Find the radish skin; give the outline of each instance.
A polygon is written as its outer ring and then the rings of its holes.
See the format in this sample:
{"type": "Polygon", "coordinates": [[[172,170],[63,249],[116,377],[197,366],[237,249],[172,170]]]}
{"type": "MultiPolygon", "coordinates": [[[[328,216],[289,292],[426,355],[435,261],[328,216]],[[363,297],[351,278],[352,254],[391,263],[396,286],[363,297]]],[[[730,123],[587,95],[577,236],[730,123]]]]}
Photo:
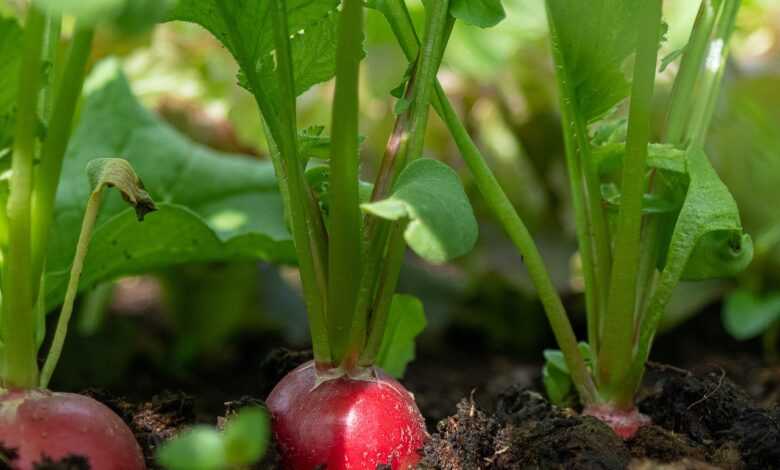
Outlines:
{"type": "Polygon", "coordinates": [[[390,465],[391,470],[401,470],[411,468],[420,461],[420,451],[428,437],[423,419],[410,392],[394,379],[377,368],[370,378],[354,379],[345,376],[316,384],[315,363],[308,362],[289,373],[273,390],[266,401],[273,418],[273,432],[287,470],[311,470],[323,465],[329,470],[374,469],[379,465],[390,465]]]}
{"type": "Polygon", "coordinates": [[[16,449],[19,455],[11,467],[17,470],[33,470],[33,464],[39,462],[45,455],[57,461],[72,454],[87,458],[92,470],[146,470],[141,450],[132,433],[121,418],[104,405],[86,396],[68,393],[56,393],[45,390],[12,390],[0,397],[0,442],[7,448],[16,449]]]}

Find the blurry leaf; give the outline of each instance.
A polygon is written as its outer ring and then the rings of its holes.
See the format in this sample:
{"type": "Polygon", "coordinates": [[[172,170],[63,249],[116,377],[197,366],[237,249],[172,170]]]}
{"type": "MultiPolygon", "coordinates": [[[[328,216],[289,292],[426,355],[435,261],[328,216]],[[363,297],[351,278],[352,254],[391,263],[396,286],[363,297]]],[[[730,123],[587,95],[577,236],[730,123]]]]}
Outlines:
{"type": "MultiPolygon", "coordinates": [[[[559,350],[552,350],[548,349],[543,352],[545,361],[542,372],[544,386],[550,401],[554,404],[560,406],[570,406],[574,397],[574,389],[569,370],[566,364],[564,354],[559,350]]],[[[588,343],[580,342],[578,346],[587,366],[591,368],[593,360],[592,352],[588,343]]]]}
{"type": "Polygon", "coordinates": [[[150,27],[162,19],[174,4],[176,0],[34,0],[41,8],[48,12],[60,15],[68,15],[73,16],[84,23],[93,24],[100,22],[111,22],[122,31],[130,33],[138,32],[150,27]]]}
{"type": "Polygon", "coordinates": [[[592,0],[588,1],[546,0],[550,32],[564,79],[575,100],[573,104],[585,122],[592,122],[603,116],[628,95],[629,85],[623,65],[636,46],[638,26],[643,19],[637,14],[641,0],[592,0]]]}
{"type": "Polygon", "coordinates": [[[84,167],[97,156],[122,155],[144,178],[146,189],[157,202],[159,211],[147,216],[144,226],[137,224],[135,213],[124,204],[116,193],[107,195],[98,219],[80,283],[82,289],[104,279],[182,263],[237,259],[263,259],[281,262],[294,261],[293,247],[284,222],[282,204],[271,164],[243,157],[218,153],[191,142],[164,123],[137,102],[116,62],[110,61],[99,65],[86,85],[88,92],[81,115],[81,122],[74,134],[65,158],[48,253],[46,283],[46,305],[49,310],[62,300],[87,198],[91,190],[83,175],[84,167]]]}
{"type": "Polygon", "coordinates": [[[452,0],[450,8],[450,12],[452,16],[466,23],[483,28],[494,26],[503,20],[506,16],[505,12],[500,0],[452,0]]]}
{"type": "Polygon", "coordinates": [[[730,335],[739,340],[747,340],[763,334],[776,320],[780,319],[780,293],[773,292],[766,296],[760,297],[745,289],[737,289],[727,297],[723,306],[722,315],[723,324],[726,330],[730,335]]]}
{"type": "Polygon", "coordinates": [[[168,470],[221,470],[225,468],[226,459],[225,448],[222,437],[219,432],[206,426],[198,426],[163,444],[157,453],[157,462],[168,470]]]}
{"type": "MultiPolygon", "coordinates": [[[[642,201],[642,214],[663,214],[672,212],[680,208],[676,202],[664,198],[662,195],[654,193],[644,193],[642,201]]],[[[602,198],[607,204],[607,209],[613,212],[617,212],[621,202],[621,195],[618,186],[614,183],[601,184],[601,192],[602,198]]]]}
{"type": "Polygon", "coordinates": [[[731,277],[743,271],[750,263],[753,257],[753,243],[751,238],[748,234],[731,231],[712,231],[701,237],[691,254],[690,258],[682,275],[682,280],[698,280],[724,278],[731,277]]]}
{"type": "Polygon", "coordinates": [[[14,119],[14,113],[19,75],[19,69],[21,61],[22,42],[23,36],[22,29],[14,18],[0,17],[0,152],[4,148],[10,146],[13,133],[14,119]]]}
{"type": "MultiPolygon", "coordinates": [[[[686,158],[685,151],[678,149],[671,145],[665,144],[648,144],[648,152],[647,167],[682,174],[686,173],[686,158]]],[[[621,143],[611,143],[594,147],[592,154],[593,163],[598,171],[599,175],[603,176],[609,174],[619,174],[622,168],[622,163],[625,153],[625,142],[621,143]]]]}
{"type": "Polygon", "coordinates": [[[228,463],[232,465],[250,465],[258,461],[264,454],[270,439],[270,422],[267,412],[261,407],[255,407],[242,408],[238,414],[230,418],[225,426],[223,435],[225,452],[228,463]]]}
{"type": "MultiPolygon", "coordinates": [[[[264,0],[181,0],[167,19],[187,21],[199,24],[211,32],[232,53],[242,70],[240,83],[252,93],[254,87],[262,87],[273,101],[277,100],[273,37],[273,29],[270,12],[271,2],[264,0]],[[257,83],[249,83],[253,76],[257,77],[257,83]]],[[[300,94],[315,84],[330,79],[335,73],[336,34],[338,23],[337,7],[340,0],[288,0],[288,27],[293,36],[291,40],[292,58],[296,93],[300,94]]]]}
{"type": "Polygon", "coordinates": [[[415,339],[425,328],[427,323],[422,303],[415,297],[407,295],[395,294],[393,298],[387,322],[385,333],[376,364],[393,377],[399,378],[403,377],[407,366],[415,357],[415,339]]]}
{"type": "Polygon", "coordinates": [[[471,207],[457,174],[448,166],[436,160],[423,158],[412,162],[401,173],[391,195],[386,199],[361,205],[364,211],[375,216],[394,221],[405,220],[409,221],[404,234],[407,243],[418,255],[431,262],[441,263],[465,254],[474,246],[478,236],[478,226],[471,207]]]}

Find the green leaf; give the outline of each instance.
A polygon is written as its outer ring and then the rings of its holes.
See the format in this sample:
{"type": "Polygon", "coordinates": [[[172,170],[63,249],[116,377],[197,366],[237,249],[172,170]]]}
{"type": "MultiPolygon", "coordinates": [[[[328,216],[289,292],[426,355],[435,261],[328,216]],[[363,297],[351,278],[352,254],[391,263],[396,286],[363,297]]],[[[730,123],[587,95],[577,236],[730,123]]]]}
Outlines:
{"type": "MultiPolygon", "coordinates": [[[[278,92],[276,86],[275,63],[273,55],[273,30],[270,13],[271,3],[265,0],[181,0],[168,17],[169,20],[180,20],[199,24],[211,32],[232,53],[242,70],[240,83],[251,92],[256,87],[262,87],[274,102],[278,102],[278,92]]],[[[340,0],[287,0],[289,30],[294,33],[291,43],[296,93],[300,94],[315,84],[330,79],[335,73],[336,32],[338,24],[337,6],[340,0]]]]}
{"type": "Polygon", "coordinates": [[[450,7],[450,11],[453,17],[468,24],[484,28],[495,26],[505,18],[506,14],[502,5],[501,0],[453,0],[450,7]]]}
{"type": "Polygon", "coordinates": [[[141,272],[181,263],[239,259],[262,259],[279,262],[293,262],[294,250],[284,220],[282,203],[271,164],[250,158],[216,152],[189,141],[140,105],[134,97],[116,62],[110,61],[99,65],[86,85],[87,95],[82,110],[80,124],[73,136],[64,162],[62,179],[57,197],[54,226],[48,251],[46,281],[46,304],[49,310],[62,300],[86,202],[91,189],[82,174],[89,161],[99,156],[123,156],[144,178],[146,189],[157,202],[158,211],[148,215],[143,225],[137,223],[135,213],[124,204],[118,194],[107,194],[99,216],[81,278],[80,288],[86,288],[101,280],[125,274],[141,272]]]}
{"type": "Polygon", "coordinates": [[[53,14],[73,16],[82,23],[93,24],[100,22],[111,22],[122,31],[130,33],[138,32],[150,27],[163,18],[175,3],[176,0],[34,0],[36,4],[45,11],[53,14]]]}
{"type": "Polygon", "coordinates": [[[751,237],[747,234],[729,230],[720,230],[707,233],[700,238],[691,254],[682,276],[682,280],[691,281],[732,277],[741,272],[749,265],[753,257],[753,245],[751,237]]]}
{"type": "Polygon", "coordinates": [[[387,321],[387,326],[376,364],[393,377],[399,378],[403,377],[407,366],[415,357],[415,339],[425,328],[427,323],[422,303],[415,297],[407,295],[395,294],[393,298],[387,321]]]}
{"type": "MultiPolygon", "coordinates": [[[[552,403],[561,406],[568,406],[572,405],[575,390],[574,389],[569,370],[566,364],[564,354],[559,350],[552,350],[548,349],[543,352],[545,361],[542,372],[543,382],[548,397],[552,403]]],[[[593,355],[589,344],[581,341],[578,345],[587,366],[591,368],[593,361],[593,355]]]]}
{"type": "Polygon", "coordinates": [[[228,464],[233,465],[250,465],[258,461],[264,454],[270,439],[270,422],[268,414],[264,408],[255,406],[242,409],[236,416],[230,418],[224,428],[224,446],[228,464]]]}
{"type": "Polygon", "coordinates": [[[188,431],[165,443],[157,452],[157,462],[168,470],[223,470],[226,466],[226,459],[225,446],[221,434],[216,430],[206,426],[197,426],[188,431]]]}
{"type": "Polygon", "coordinates": [[[671,235],[659,283],[654,300],[654,309],[663,309],[668,302],[675,286],[682,280],[689,265],[692,271],[702,275],[705,271],[699,263],[707,264],[706,272],[711,275],[720,271],[732,272],[737,268],[746,266],[752,257],[752,245],[748,235],[743,233],[737,205],[733,198],[712,167],[705,153],[701,150],[694,149],[688,153],[686,166],[690,181],[683,205],[678,216],[671,235]],[[706,255],[709,259],[705,262],[698,258],[712,248],[712,243],[719,240],[728,244],[733,252],[724,257],[721,250],[717,256],[706,255]],[[719,257],[726,262],[719,265],[713,265],[713,261],[717,261],[719,257]],[[735,239],[739,239],[739,246],[731,242],[735,239]]]}
{"type": "Polygon", "coordinates": [[[0,17],[0,150],[10,146],[13,133],[14,121],[13,117],[19,78],[19,67],[21,62],[22,40],[23,36],[21,28],[15,18],[0,17]]]}
{"type": "Polygon", "coordinates": [[[424,158],[412,162],[401,173],[391,195],[386,199],[361,205],[364,211],[375,216],[394,221],[408,220],[404,235],[409,246],[420,256],[433,263],[441,263],[465,254],[475,245],[478,235],[478,227],[471,207],[457,174],[448,166],[438,161],[424,158]]]}
{"type": "Polygon", "coordinates": [[[626,61],[635,49],[639,22],[643,20],[637,13],[641,0],[597,0],[583,1],[561,0],[546,0],[548,19],[553,45],[561,59],[559,65],[572,92],[578,112],[586,122],[592,122],[602,117],[628,95],[630,87],[624,67],[626,61]]]}
{"type": "Polygon", "coordinates": [[[747,340],[758,336],[765,332],[772,324],[780,319],[780,293],[774,292],[762,297],[744,289],[738,289],[730,294],[726,299],[722,312],[723,325],[728,333],[738,340],[747,340]]]}

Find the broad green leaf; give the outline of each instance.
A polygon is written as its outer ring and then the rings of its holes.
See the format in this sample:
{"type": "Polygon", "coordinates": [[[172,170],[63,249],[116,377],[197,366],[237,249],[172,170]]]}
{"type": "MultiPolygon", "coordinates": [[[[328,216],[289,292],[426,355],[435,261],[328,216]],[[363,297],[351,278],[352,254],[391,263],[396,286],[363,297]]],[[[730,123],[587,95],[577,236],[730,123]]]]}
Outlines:
{"type": "Polygon", "coordinates": [[[730,294],[726,299],[722,312],[723,325],[728,333],[738,340],[745,340],[753,338],[762,334],[775,322],[780,320],[780,292],[774,292],[762,297],[744,289],[738,289],[730,294]]]}
{"type": "MultiPolygon", "coordinates": [[[[181,0],[167,19],[186,21],[199,24],[211,32],[232,53],[242,70],[240,83],[251,92],[256,87],[262,87],[273,101],[277,99],[275,68],[273,53],[273,28],[270,14],[271,2],[264,0],[181,0]],[[255,75],[258,83],[250,83],[255,75]]],[[[314,84],[330,79],[335,73],[335,37],[338,20],[337,7],[340,0],[289,0],[287,4],[289,30],[294,34],[291,42],[296,92],[300,94],[314,84]]]]}
{"type": "Polygon", "coordinates": [[[433,263],[441,263],[465,254],[474,246],[478,236],[478,227],[470,204],[457,175],[450,167],[436,160],[424,158],[412,162],[401,173],[391,195],[386,199],[361,205],[364,211],[375,216],[394,221],[408,221],[404,234],[407,243],[418,255],[433,263]]]}
{"type": "MultiPolygon", "coordinates": [[[[690,180],[684,202],[672,231],[659,284],[655,296],[652,315],[658,315],[668,302],[674,288],[683,278],[687,267],[701,261],[693,256],[709,251],[696,248],[701,243],[711,245],[712,240],[709,234],[716,233],[730,234],[719,238],[724,243],[730,244],[735,251],[727,257],[727,266],[719,268],[733,271],[733,265],[746,266],[752,257],[752,245],[747,234],[743,233],[737,205],[733,198],[712,167],[705,153],[701,150],[693,149],[687,155],[687,170],[690,180]],[[740,247],[731,243],[738,236],[740,247]]],[[[708,269],[713,272],[711,265],[708,269]]]]}
{"type": "Polygon", "coordinates": [[[13,116],[19,78],[19,68],[21,60],[22,42],[22,29],[14,18],[0,17],[0,156],[3,148],[8,147],[11,141],[14,122],[13,116]]]}
{"type": "Polygon", "coordinates": [[[637,14],[641,0],[595,0],[583,1],[561,0],[546,0],[550,32],[561,73],[573,99],[573,104],[584,121],[592,122],[603,116],[628,95],[630,86],[626,77],[625,64],[636,45],[638,25],[643,20],[637,14]]]}
{"type": "Polygon", "coordinates": [[[104,279],[182,263],[235,259],[262,259],[291,263],[294,259],[293,247],[284,221],[282,204],[271,165],[251,158],[215,152],[190,141],[138,104],[116,62],[110,61],[99,65],[86,85],[87,95],[82,110],[80,124],[73,136],[64,163],[62,180],[57,195],[54,226],[48,251],[46,285],[46,306],[55,307],[62,299],[90,187],[83,173],[89,162],[97,157],[120,156],[128,160],[143,178],[146,189],[157,203],[158,211],[147,216],[144,224],[137,224],[135,215],[115,193],[107,195],[96,225],[80,284],[82,289],[104,279]]]}
{"type": "Polygon", "coordinates": [[[249,465],[258,461],[264,454],[270,439],[270,421],[267,413],[264,408],[255,406],[242,409],[236,416],[230,418],[225,426],[223,435],[225,451],[228,463],[232,465],[249,465]]]}
{"type": "Polygon", "coordinates": [[[225,446],[221,434],[216,430],[206,426],[197,426],[188,431],[165,443],[157,452],[157,462],[168,470],[223,470],[226,466],[225,446]]]}
{"type": "Polygon", "coordinates": [[[452,16],[466,23],[483,28],[494,26],[503,20],[506,16],[501,0],[452,0],[450,8],[450,12],[452,16]]]}
{"type": "Polygon", "coordinates": [[[422,303],[415,297],[407,295],[396,294],[393,298],[388,318],[387,326],[378,357],[377,364],[385,371],[394,377],[399,378],[403,377],[407,366],[415,357],[415,339],[425,328],[427,323],[422,303]]]}

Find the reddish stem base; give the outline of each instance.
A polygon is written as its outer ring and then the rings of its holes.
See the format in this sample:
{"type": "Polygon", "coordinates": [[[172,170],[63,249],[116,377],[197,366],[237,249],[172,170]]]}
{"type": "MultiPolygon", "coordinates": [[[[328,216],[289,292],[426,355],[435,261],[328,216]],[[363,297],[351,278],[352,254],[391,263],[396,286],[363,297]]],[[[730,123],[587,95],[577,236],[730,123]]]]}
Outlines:
{"type": "Polygon", "coordinates": [[[651,419],[634,408],[630,410],[623,410],[617,409],[609,405],[602,404],[589,406],[584,409],[582,414],[595,417],[608,425],[619,436],[625,440],[632,439],[641,426],[651,424],[651,419]]]}

